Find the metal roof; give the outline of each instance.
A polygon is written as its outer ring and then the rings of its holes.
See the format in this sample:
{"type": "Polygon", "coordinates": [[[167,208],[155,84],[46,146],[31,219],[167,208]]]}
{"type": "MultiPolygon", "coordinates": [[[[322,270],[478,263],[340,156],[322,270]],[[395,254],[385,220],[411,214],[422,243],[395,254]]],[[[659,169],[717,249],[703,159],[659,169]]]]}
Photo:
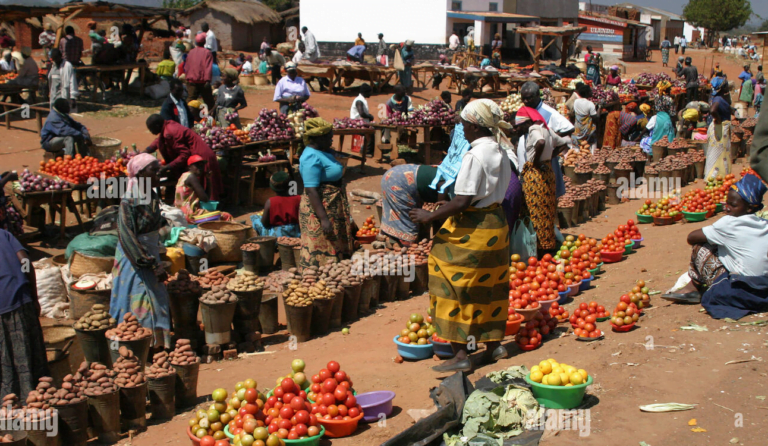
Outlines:
{"type": "Polygon", "coordinates": [[[508,13],[500,12],[478,11],[479,12],[467,11],[447,11],[447,17],[470,20],[479,20],[487,22],[508,23],[540,22],[540,18],[536,16],[532,16],[508,13]]]}
{"type": "Polygon", "coordinates": [[[659,15],[663,15],[673,20],[684,21],[683,17],[677,14],[667,11],[656,8],[637,5],[627,2],[615,5],[622,7],[631,7],[645,12],[654,13],[659,15]]]}

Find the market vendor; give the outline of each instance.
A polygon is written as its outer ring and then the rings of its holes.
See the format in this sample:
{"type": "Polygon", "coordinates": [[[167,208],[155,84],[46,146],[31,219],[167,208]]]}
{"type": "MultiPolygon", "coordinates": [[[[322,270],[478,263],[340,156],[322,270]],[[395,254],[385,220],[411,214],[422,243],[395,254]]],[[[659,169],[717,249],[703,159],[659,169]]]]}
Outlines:
{"type": "Polygon", "coordinates": [[[692,65],[692,57],[686,57],[685,62],[685,66],[680,75],[685,78],[686,84],[686,103],[698,100],[699,85],[698,72],[696,66],[692,65]]]}
{"type": "Polygon", "coordinates": [[[265,204],[261,215],[256,214],[251,216],[252,226],[260,236],[287,237],[297,238],[301,236],[299,224],[299,212],[302,195],[290,195],[291,189],[291,179],[286,171],[278,171],[270,176],[270,187],[277,195],[269,198],[265,204]]]}
{"type": "Polygon", "coordinates": [[[18,85],[31,88],[36,89],[39,83],[40,78],[39,71],[39,67],[31,55],[32,53],[30,47],[22,47],[21,52],[23,62],[21,68],[19,69],[17,77],[8,81],[8,84],[13,85],[18,85]]]}
{"type": "Polygon", "coordinates": [[[686,139],[690,139],[693,131],[698,127],[701,127],[705,125],[702,121],[706,121],[709,116],[710,110],[710,106],[708,103],[700,101],[691,101],[683,109],[678,112],[677,136],[686,139]]]}
{"type": "MultiPolygon", "coordinates": [[[[359,94],[353,101],[350,111],[350,119],[362,119],[368,123],[373,122],[375,118],[370,112],[367,100],[372,95],[372,87],[367,83],[362,83],[359,88],[359,94]]],[[[364,138],[365,139],[363,156],[373,157],[375,149],[375,135],[365,135],[364,138]]]]}
{"type": "Polygon", "coordinates": [[[616,87],[620,85],[622,81],[619,72],[619,68],[616,64],[610,67],[609,73],[606,77],[606,85],[616,87]]]}
{"type": "Polygon", "coordinates": [[[403,48],[400,51],[404,68],[398,71],[399,80],[401,85],[403,85],[408,93],[412,94],[412,86],[413,82],[412,75],[412,67],[415,61],[415,57],[413,49],[414,41],[410,39],[405,41],[403,48]]]}
{"type": "Polygon", "coordinates": [[[754,214],[763,208],[763,197],[767,189],[764,183],[755,175],[747,174],[729,189],[724,208],[726,215],[713,224],[691,232],[687,239],[693,250],[688,274],[691,282],[674,293],[663,294],[662,298],[678,303],[700,303],[712,317],[718,319],[730,318],[737,320],[747,315],[768,311],[768,222],[754,214]]]}
{"type": "Polygon", "coordinates": [[[716,103],[720,104],[720,112],[724,119],[730,121],[731,117],[730,94],[725,94],[728,90],[728,83],[727,78],[718,76],[718,77],[713,78],[710,84],[712,88],[711,93],[710,108],[714,108],[716,103]]]}
{"type": "Polygon", "coordinates": [[[625,106],[619,115],[619,133],[621,138],[621,142],[620,144],[622,147],[635,145],[636,137],[635,131],[639,120],[639,113],[637,102],[631,102],[625,106]]]}
{"type": "MultiPolygon", "coordinates": [[[[412,102],[409,96],[406,95],[406,90],[404,86],[398,83],[394,88],[394,95],[386,102],[385,107],[387,118],[399,117],[402,115],[409,113],[412,108],[412,102]]],[[[391,131],[387,128],[382,130],[381,137],[382,143],[389,143],[391,135],[391,131]]]]}
{"type": "Polygon", "coordinates": [[[301,104],[309,99],[310,93],[308,85],[303,78],[298,75],[296,64],[292,62],[288,62],[285,66],[287,75],[280,79],[276,85],[273,101],[280,103],[280,113],[284,114],[288,114],[289,110],[295,110],[301,107],[301,104]]]}
{"type": "Polygon", "coordinates": [[[216,102],[215,115],[220,126],[227,127],[231,124],[235,124],[238,129],[242,128],[239,116],[238,114],[233,118],[228,119],[228,115],[236,114],[241,110],[247,107],[247,103],[243,89],[236,83],[238,76],[237,70],[233,68],[225,68],[222,78],[223,84],[219,87],[216,102]]]}
{"type": "Polygon", "coordinates": [[[754,91],[752,81],[752,75],[749,64],[743,66],[743,70],[738,77],[742,82],[741,88],[739,96],[739,100],[746,103],[748,107],[752,104],[754,91]]]}
{"type": "Polygon", "coordinates": [[[676,65],[674,72],[675,73],[677,77],[682,77],[682,71],[684,68],[684,62],[685,58],[682,56],[680,56],[676,65]]]}
{"type": "Polygon", "coordinates": [[[367,46],[363,45],[356,45],[351,48],[347,51],[347,60],[350,61],[362,63],[366,47],[367,46]]]}
{"type": "Polygon", "coordinates": [[[405,164],[392,167],[382,175],[381,182],[382,204],[381,233],[389,237],[388,246],[397,243],[403,246],[410,246],[410,244],[418,241],[419,225],[410,218],[409,212],[413,209],[420,209],[424,203],[435,203],[446,199],[445,194],[440,194],[431,185],[436,176],[438,168],[428,165],[405,164]]]}
{"type": "MultiPolygon", "coordinates": [[[[205,203],[211,201],[208,193],[204,185],[206,181],[206,175],[210,175],[210,171],[206,167],[206,161],[199,155],[191,155],[187,161],[188,171],[181,175],[176,185],[175,194],[174,206],[181,209],[189,223],[194,223],[194,217],[208,212],[200,206],[201,202],[205,203]]],[[[219,220],[229,221],[233,218],[230,214],[222,212],[219,220]]]]}
{"type": "Polygon", "coordinates": [[[447,219],[434,238],[429,258],[429,279],[430,312],[440,337],[450,342],[455,356],[432,369],[438,372],[472,371],[477,366],[469,356],[468,343],[486,343],[485,361],[497,361],[509,355],[501,343],[504,337],[509,303],[508,294],[509,243],[509,227],[500,205],[511,176],[510,161],[499,143],[502,133],[500,126],[510,127],[503,120],[503,112],[497,104],[485,98],[469,103],[461,114],[465,135],[472,148],[464,155],[454,189],[455,197],[432,213],[422,209],[411,209],[410,219],[419,224],[447,219]]]}
{"type": "Polygon", "coordinates": [[[20,232],[18,227],[9,219],[9,212],[14,212],[9,209],[13,207],[12,201],[9,201],[5,194],[5,187],[7,183],[19,180],[18,172],[12,171],[8,171],[0,174],[0,228],[10,232],[13,236],[17,237],[23,234],[23,227],[20,232]]]}
{"type": "Polygon", "coordinates": [[[46,119],[41,131],[41,138],[40,142],[43,149],[54,154],[63,150],[65,155],[73,156],[78,154],[84,157],[90,154],[89,148],[92,144],[91,138],[88,130],[84,125],[76,121],[69,115],[70,111],[70,106],[69,101],[63,98],[58,98],[53,102],[53,106],[51,112],[46,119]]]}
{"type": "Polygon", "coordinates": [[[350,257],[353,251],[355,230],[343,181],[343,166],[335,159],[333,146],[333,125],[320,118],[311,118],[305,122],[304,147],[300,159],[300,171],[304,184],[304,192],[301,199],[299,213],[301,240],[301,253],[299,262],[302,268],[325,265],[329,261],[337,262],[350,257]]]}
{"type": "Polygon", "coordinates": [[[16,73],[18,69],[15,59],[13,59],[11,49],[7,49],[2,52],[2,58],[0,58],[0,72],[5,73],[16,73]]]}
{"type": "Polygon", "coordinates": [[[675,139],[675,130],[672,121],[672,116],[674,116],[675,110],[674,100],[668,95],[671,88],[671,82],[662,79],[657,85],[658,94],[654,103],[654,108],[657,114],[648,122],[647,128],[652,129],[652,133],[651,145],[655,144],[664,137],[667,137],[669,143],[675,139]]]}
{"type": "MultiPolygon", "coordinates": [[[[187,163],[189,158],[194,155],[200,155],[207,163],[204,187],[212,201],[219,201],[223,190],[223,185],[218,162],[216,155],[200,136],[192,130],[172,121],[165,121],[160,114],[153,114],[146,121],[147,128],[154,135],[158,136],[143,153],[153,153],[159,149],[166,163],[160,170],[160,175],[167,177],[175,185],[179,178],[187,169],[187,163]]],[[[170,186],[166,191],[166,197],[167,202],[173,201],[174,191],[170,186]]]]}
{"type": "Polygon", "coordinates": [[[593,150],[596,143],[596,121],[599,116],[595,104],[589,99],[592,95],[592,90],[587,84],[579,82],[576,86],[576,98],[573,104],[573,113],[575,117],[575,130],[571,138],[578,143],[583,142],[587,142],[593,150]]]}
{"type": "Polygon", "coordinates": [[[120,203],[118,222],[118,242],[115,254],[115,265],[112,271],[113,281],[109,310],[111,317],[119,321],[123,321],[123,316],[130,311],[137,319],[140,325],[150,329],[153,334],[153,346],[155,350],[171,347],[171,319],[169,297],[164,282],[168,276],[161,263],[159,250],[160,242],[160,230],[168,225],[160,210],[161,201],[156,192],[159,188],[160,163],[155,157],[147,153],[141,153],[132,158],[127,166],[130,182],[125,194],[120,203]]]}
{"type": "Polygon", "coordinates": [[[0,375],[0,399],[12,393],[22,398],[37,387],[39,378],[49,375],[48,363],[43,333],[40,321],[41,307],[38,301],[38,293],[34,268],[30,267],[31,261],[27,251],[12,234],[0,228],[0,287],[3,291],[0,295],[0,375]]]}
{"type": "Polygon", "coordinates": [[[49,100],[52,106],[57,98],[63,98],[75,103],[79,93],[75,72],[72,64],[63,58],[62,52],[57,47],[51,50],[50,56],[52,63],[48,73],[49,95],[49,100]]]}
{"type": "Polygon", "coordinates": [[[592,81],[593,85],[601,85],[601,72],[602,58],[600,54],[592,51],[592,46],[587,46],[588,54],[584,57],[587,65],[586,75],[585,76],[587,80],[592,81]]]}
{"type": "Polygon", "coordinates": [[[724,176],[731,173],[731,143],[730,120],[725,118],[726,116],[730,117],[730,111],[719,102],[714,104],[711,110],[712,120],[708,127],[707,136],[707,141],[706,160],[704,172],[706,179],[724,176]]]}

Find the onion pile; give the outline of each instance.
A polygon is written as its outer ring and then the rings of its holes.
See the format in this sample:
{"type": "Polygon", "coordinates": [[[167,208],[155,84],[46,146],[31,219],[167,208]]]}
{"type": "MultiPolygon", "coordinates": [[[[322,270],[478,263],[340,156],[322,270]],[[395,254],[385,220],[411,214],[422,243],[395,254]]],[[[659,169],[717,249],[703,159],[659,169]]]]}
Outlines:
{"type": "Polygon", "coordinates": [[[305,102],[302,105],[302,109],[289,113],[287,117],[289,123],[293,129],[296,135],[301,136],[304,132],[304,122],[308,119],[314,118],[319,116],[319,114],[315,108],[305,102]]]}
{"type": "Polygon", "coordinates": [[[127,146],[124,146],[123,150],[119,152],[116,156],[111,156],[111,162],[116,163],[119,158],[123,159],[125,165],[129,161],[134,157],[139,154],[136,147],[135,142],[132,146],[132,151],[129,151],[127,146]]]}
{"type": "Polygon", "coordinates": [[[195,130],[212,150],[220,150],[239,145],[241,144],[234,132],[230,130],[219,127],[213,127],[206,125],[196,124],[195,130]]]}
{"type": "Polygon", "coordinates": [[[656,74],[650,73],[642,73],[636,78],[636,82],[638,85],[651,86],[656,86],[660,81],[664,80],[669,81],[671,80],[670,76],[665,73],[660,73],[656,74]]]}
{"type": "Polygon", "coordinates": [[[407,113],[396,113],[392,116],[384,119],[382,122],[383,125],[388,125],[392,126],[397,125],[407,125],[412,124],[410,117],[407,113]]]}
{"type": "Polygon", "coordinates": [[[265,108],[261,110],[255,122],[251,127],[249,132],[252,140],[257,141],[277,141],[294,139],[295,133],[287,116],[279,113],[277,110],[265,108]]]}
{"type": "Polygon", "coordinates": [[[69,182],[61,180],[54,180],[43,177],[39,175],[32,174],[28,169],[24,169],[19,179],[21,186],[19,191],[24,192],[53,191],[71,188],[71,186],[69,182]]]}
{"type": "Polygon", "coordinates": [[[334,119],[333,124],[333,129],[364,129],[371,128],[370,123],[363,119],[353,119],[346,117],[341,119],[334,119]]]}
{"type": "Polygon", "coordinates": [[[450,106],[441,100],[433,100],[414,111],[412,116],[417,124],[434,125],[452,125],[455,121],[455,115],[450,106]]]}
{"type": "Polygon", "coordinates": [[[618,86],[617,91],[619,95],[625,95],[638,96],[639,92],[635,84],[629,83],[622,83],[618,86]]]}
{"type": "Polygon", "coordinates": [[[600,105],[601,104],[607,104],[619,101],[618,95],[615,91],[611,90],[606,90],[600,86],[592,86],[592,95],[590,99],[593,103],[600,105]]]}
{"type": "Polygon", "coordinates": [[[501,108],[505,113],[505,115],[517,112],[520,108],[524,105],[519,94],[510,94],[499,104],[501,108]]]}
{"type": "Polygon", "coordinates": [[[258,162],[270,162],[275,161],[277,160],[276,156],[272,154],[270,150],[267,150],[267,154],[265,155],[261,153],[263,152],[258,152],[259,155],[258,162]]]}

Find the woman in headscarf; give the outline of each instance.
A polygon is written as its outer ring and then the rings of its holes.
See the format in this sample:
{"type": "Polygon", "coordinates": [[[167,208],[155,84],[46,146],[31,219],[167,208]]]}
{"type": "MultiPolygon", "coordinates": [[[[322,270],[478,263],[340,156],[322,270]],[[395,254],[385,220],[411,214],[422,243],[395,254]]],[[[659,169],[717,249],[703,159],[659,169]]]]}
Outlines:
{"type": "Polygon", "coordinates": [[[708,144],[706,152],[705,178],[715,178],[718,176],[724,176],[730,173],[731,165],[731,149],[730,120],[724,119],[722,103],[718,102],[711,107],[710,112],[712,117],[712,121],[709,125],[707,133],[707,140],[708,144]]]}
{"type": "Polygon", "coordinates": [[[587,141],[593,148],[596,141],[595,133],[596,127],[595,120],[599,117],[595,104],[589,99],[592,95],[591,87],[584,83],[578,83],[576,86],[576,93],[577,97],[573,104],[573,108],[575,119],[575,130],[571,138],[576,142],[587,141]]]}
{"type": "Polygon", "coordinates": [[[503,42],[499,33],[495,33],[494,39],[491,44],[491,49],[492,55],[497,54],[499,54],[499,59],[501,55],[501,50],[503,42]]]}
{"type": "Polygon", "coordinates": [[[739,98],[740,101],[746,103],[748,107],[752,104],[754,91],[752,81],[751,83],[752,75],[749,65],[744,65],[742,73],[738,77],[742,82],[739,98]]]}
{"type": "Polygon", "coordinates": [[[247,103],[243,89],[236,83],[238,76],[237,70],[233,68],[225,68],[222,78],[223,82],[218,90],[216,102],[216,116],[220,126],[225,128],[234,123],[239,130],[241,126],[238,112],[247,107],[247,103]],[[235,114],[234,118],[231,117],[235,114]]]}
{"type": "Polygon", "coordinates": [[[401,50],[401,55],[404,69],[398,72],[400,82],[406,89],[409,94],[412,94],[412,68],[415,58],[413,48],[414,40],[407,40],[401,50]]]}
{"type": "Polygon", "coordinates": [[[652,131],[651,138],[651,146],[666,136],[670,143],[675,139],[675,129],[671,118],[675,113],[675,108],[673,100],[668,94],[672,84],[668,81],[664,80],[657,84],[658,95],[655,100],[654,107],[656,111],[656,115],[650,119],[646,127],[652,131]]]}
{"type": "MultiPolygon", "coordinates": [[[[206,166],[207,161],[198,155],[193,155],[187,160],[188,167],[188,171],[182,174],[176,184],[174,206],[182,211],[189,223],[195,223],[194,217],[209,212],[201,207],[200,203],[210,202],[210,198],[204,186],[207,172],[206,166]]],[[[226,212],[222,212],[219,219],[225,221],[230,221],[233,217],[226,212]]]]}
{"type": "Polygon", "coordinates": [[[354,232],[347,196],[342,182],[343,166],[335,159],[332,146],[333,138],[332,124],[320,118],[312,118],[305,122],[304,147],[300,159],[300,173],[305,186],[300,205],[301,256],[300,263],[302,268],[325,265],[329,261],[340,261],[350,256],[353,250],[354,232]]]}
{"type": "Polygon", "coordinates": [[[763,208],[762,200],[767,188],[760,178],[748,173],[729,189],[724,209],[726,215],[712,225],[694,231],[689,234],[687,240],[693,247],[689,271],[690,283],[677,292],[663,295],[663,298],[678,303],[700,303],[712,317],[718,319],[729,318],[737,320],[749,314],[768,311],[768,222],[754,214],[763,208]]]}
{"type": "Polygon", "coordinates": [[[151,330],[154,335],[153,345],[157,350],[171,347],[171,322],[169,298],[164,282],[167,276],[160,259],[160,230],[168,225],[160,210],[161,201],[154,189],[159,187],[160,162],[153,156],[142,152],[130,160],[127,167],[130,180],[124,196],[120,203],[118,225],[118,242],[115,255],[115,263],[112,273],[114,277],[109,311],[112,318],[118,321],[123,321],[123,316],[130,311],[137,319],[140,325],[151,330]]]}
{"type": "Polygon", "coordinates": [[[621,106],[617,104],[611,107],[611,111],[607,114],[604,134],[602,143],[602,147],[613,148],[621,147],[622,135],[619,129],[620,128],[621,106]]]}
{"type": "Polygon", "coordinates": [[[619,131],[621,135],[621,146],[634,146],[637,139],[632,139],[640,135],[633,135],[639,120],[638,114],[637,103],[635,102],[631,102],[625,106],[623,111],[620,112],[619,121],[619,131]]]}
{"type": "Polygon", "coordinates": [[[284,171],[278,171],[270,176],[270,187],[277,195],[269,198],[265,204],[261,215],[255,214],[250,217],[254,229],[262,236],[285,237],[300,237],[299,220],[299,212],[301,196],[292,195],[291,179],[288,173],[284,171]]]}
{"type": "Polygon", "coordinates": [[[587,46],[588,54],[585,56],[587,65],[586,79],[592,81],[593,85],[601,85],[601,72],[600,68],[601,62],[601,57],[599,53],[592,52],[591,46],[587,46]]]}
{"type": "Polygon", "coordinates": [[[727,80],[723,77],[718,76],[713,78],[710,83],[712,88],[711,94],[710,107],[713,108],[717,102],[719,105],[722,119],[730,121],[731,116],[730,109],[730,96],[724,96],[724,89],[727,88],[727,80]]]}
{"type": "Polygon", "coordinates": [[[537,235],[538,251],[553,251],[557,248],[554,227],[556,216],[556,189],[555,176],[551,166],[551,160],[555,145],[560,147],[561,143],[553,143],[552,135],[543,117],[535,109],[525,106],[519,109],[515,117],[515,130],[525,139],[526,155],[526,162],[521,173],[523,196],[526,204],[521,213],[530,217],[537,235]]]}
{"type": "Polygon", "coordinates": [[[606,85],[616,87],[620,85],[622,81],[619,72],[619,67],[616,65],[612,65],[610,69],[609,73],[606,78],[606,85]]]}
{"type": "Polygon", "coordinates": [[[430,313],[435,324],[438,336],[451,342],[455,357],[432,369],[439,372],[472,371],[475,365],[469,355],[468,344],[486,343],[485,360],[496,360],[507,357],[507,350],[500,344],[504,337],[508,306],[509,228],[501,206],[511,173],[509,159],[499,143],[502,137],[502,128],[510,128],[503,120],[503,112],[497,104],[487,98],[470,102],[461,114],[465,135],[472,148],[464,155],[454,189],[456,196],[447,204],[432,212],[417,208],[410,211],[411,219],[418,223],[429,223],[436,220],[447,219],[433,240],[433,246],[429,258],[429,273],[430,313]]]}

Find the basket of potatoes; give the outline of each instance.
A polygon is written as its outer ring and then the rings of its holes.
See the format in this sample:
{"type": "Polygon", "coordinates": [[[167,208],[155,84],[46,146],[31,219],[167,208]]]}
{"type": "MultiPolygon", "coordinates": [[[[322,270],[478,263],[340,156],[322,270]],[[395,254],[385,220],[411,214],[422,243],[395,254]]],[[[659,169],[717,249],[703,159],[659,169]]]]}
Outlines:
{"type": "Polygon", "coordinates": [[[237,303],[237,296],[231,291],[227,290],[225,285],[214,285],[211,290],[205,293],[200,299],[202,316],[205,334],[205,340],[207,344],[225,344],[229,343],[231,339],[231,335],[230,331],[237,303]]]}
{"type": "Polygon", "coordinates": [[[116,374],[115,383],[119,387],[120,399],[120,410],[121,426],[124,431],[132,429],[142,430],[146,428],[146,410],[147,388],[146,378],[144,374],[143,358],[139,358],[129,349],[124,346],[119,349],[119,357],[114,363],[113,369],[116,374]]]}
{"type": "Polygon", "coordinates": [[[74,329],[84,354],[85,359],[89,362],[98,362],[109,365],[112,363],[109,351],[109,344],[105,335],[106,331],[116,326],[117,322],[111,317],[107,311],[107,307],[101,304],[96,304],[78,320],[73,325],[74,329]]]}
{"type": "Polygon", "coordinates": [[[199,329],[197,318],[200,298],[203,290],[201,286],[187,270],[183,269],[170,278],[166,285],[169,294],[173,324],[174,330],[177,336],[184,338],[193,338],[199,329]]]}
{"type": "Polygon", "coordinates": [[[123,321],[114,328],[110,329],[105,332],[105,336],[109,343],[111,362],[113,364],[117,361],[120,356],[120,348],[124,347],[132,351],[139,360],[141,368],[146,362],[153,336],[153,332],[149,329],[140,325],[136,316],[129,312],[123,316],[123,321]]]}
{"type": "Polygon", "coordinates": [[[237,302],[233,322],[234,330],[240,333],[252,333],[259,330],[259,314],[263,295],[264,279],[249,271],[244,271],[232,279],[227,284],[227,289],[232,292],[237,296],[237,302]]]}
{"type": "Polygon", "coordinates": [[[312,300],[311,334],[314,335],[324,335],[328,333],[332,308],[337,297],[336,292],[337,288],[328,285],[325,280],[321,279],[308,287],[308,293],[312,300]]]}
{"type": "Polygon", "coordinates": [[[293,336],[296,336],[298,342],[304,342],[310,339],[311,331],[311,324],[313,305],[313,301],[310,295],[310,289],[312,286],[306,283],[293,280],[284,293],[284,299],[286,318],[288,330],[293,336]]]}

